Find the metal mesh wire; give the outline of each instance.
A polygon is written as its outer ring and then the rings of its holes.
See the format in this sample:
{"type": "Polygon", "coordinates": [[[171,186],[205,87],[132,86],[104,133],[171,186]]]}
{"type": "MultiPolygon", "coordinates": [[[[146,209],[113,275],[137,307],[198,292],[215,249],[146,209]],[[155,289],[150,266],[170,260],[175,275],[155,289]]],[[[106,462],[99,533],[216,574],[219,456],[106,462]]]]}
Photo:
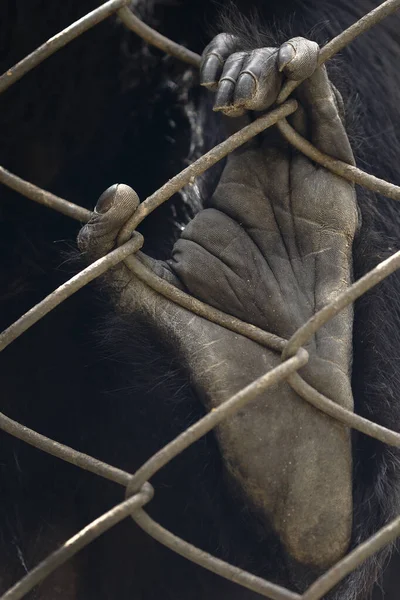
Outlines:
{"type": "MultiPolygon", "coordinates": [[[[312,160],[344,178],[395,200],[400,200],[400,188],[323,154],[293,130],[285,118],[297,109],[297,101],[287,98],[298,83],[287,82],[278,97],[278,107],[238,132],[211,150],[177,175],[144,201],[119,233],[119,247],[80,272],[58,288],[0,334],[0,351],[72,294],[122,261],[146,284],[172,301],[207,319],[281,353],[281,364],[256,380],[187,429],[153,456],[133,475],[43,436],[0,413],[0,429],[52,455],[126,487],[127,499],[88,525],[38,565],[4,594],[0,600],[19,600],[46,577],[85,546],[126,517],[131,516],[142,529],[165,546],[207,569],[273,600],[319,600],[366,559],[400,536],[400,516],[387,525],[341,560],[318,579],[301,595],[244,571],[210,555],[176,536],[151,519],[142,508],[152,499],[154,491],[149,481],[153,475],[176,456],[224,420],[242,408],[264,390],[284,380],[306,401],[337,420],[391,446],[400,447],[400,434],[361,417],[341,407],[308,385],[297,372],[308,362],[308,353],[303,347],[315,332],[347,306],[400,267],[400,251],[394,254],[352,285],[312,317],[287,341],[211,307],[175,288],[155,275],[134,257],[144,241],[136,229],[142,220],[171,196],[228,154],[260,132],[275,124],[289,143],[312,160]]],[[[128,6],[128,0],[109,0],[50,39],[0,77],[0,94],[41,62],[96,24],[116,14],[127,27],[158,48],[196,67],[200,65],[200,56],[182,47],[150,28],[134,15],[128,6]]],[[[82,222],[87,222],[92,215],[89,211],[35,186],[0,167],[0,182],[29,198],[82,222]]],[[[400,0],[387,0],[327,44],[320,50],[319,65],[325,62],[359,35],[400,8],[400,0]]]]}

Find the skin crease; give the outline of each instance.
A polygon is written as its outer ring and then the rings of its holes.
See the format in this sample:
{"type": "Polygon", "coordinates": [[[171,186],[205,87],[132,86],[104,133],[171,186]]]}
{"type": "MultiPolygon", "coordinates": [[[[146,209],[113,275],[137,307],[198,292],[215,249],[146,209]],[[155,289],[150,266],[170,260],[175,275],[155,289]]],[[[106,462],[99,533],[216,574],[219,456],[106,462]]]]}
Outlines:
{"type": "MultiPolygon", "coordinates": [[[[114,181],[123,181],[135,187],[141,199],[182,168],[190,135],[185,119],[177,117],[177,106],[191,107],[186,92],[188,79],[178,79],[186,67],[162,59],[155,51],[137,52],[136,38],[110,20],[58,53],[1,97],[3,165],[65,197],[92,208],[96,197],[114,181]],[[175,119],[179,126],[170,130],[169,121],[175,119]],[[26,97],[31,98],[33,109],[27,110],[26,97]]],[[[216,401],[205,391],[210,383],[209,350],[205,353],[203,374],[194,382],[193,374],[200,366],[187,364],[188,347],[176,354],[177,342],[160,339],[162,333],[142,311],[132,316],[132,298],[128,298],[124,315],[103,306],[109,292],[106,285],[100,290],[101,304],[95,304],[89,290],[66,303],[4,353],[0,377],[4,411],[45,434],[131,471],[203,413],[200,405],[216,401]]],[[[250,489],[243,499],[234,468],[238,455],[226,466],[227,449],[234,437],[225,435],[224,465],[220,460],[222,430],[217,448],[212,434],[155,477],[156,495],[149,512],[174,532],[222,558],[295,589],[301,589],[315,577],[294,564],[266,528],[263,512],[250,507],[250,489]]],[[[123,491],[3,436],[1,460],[2,476],[0,590],[4,590],[65,539],[123,498],[123,491]]],[[[39,599],[138,598],[151,600],[159,595],[176,600],[182,598],[252,600],[257,597],[169,553],[127,522],[94,544],[54,575],[31,596],[39,599]]],[[[398,183],[398,104],[399,76],[395,58],[398,54],[399,17],[393,17],[352,45],[339,68],[329,63],[329,75],[345,98],[346,123],[359,166],[398,183]]],[[[2,239],[2,317],[6,326],[67,277],[68,266],[59,255],[60,240],[74,240],[76,225],[3,190],[1,199],[2,239]]],[[[352,389],[357,412],[393,428],[397,428],[398,281],[395,276],[356,305],[352,389]]],[[[242,53],[256,47],[276,47],[295,35],[308,36],[314,24],[321,28],[310,36],[323,43],[377,4],[372,2],[263,2],[263,17],[240,32],[242,53]],[[278,43],[262,40],[276,16],[283,31],[278,43]]],[[[354,489],[352,546],[365,538],[398,513],[398,454],[380,444],[356,435],[353,440],[354,489]]],[[[55,7],[5,0],[6,14],[0,21],[3,45],[12,40],[13,55],[6,54],[2,71],[95,5],[87,0],[55,7]]],[[[363,223],[352,252],[356,278],[397,248],[399,223],[396,205],[356,190],[363,223]]],[[[202,23],[216,21],[214,10],[206,1],[146,7],[145,19],[167,35],[200,52],[211,39],[202,23]]],[[[202,152],[223,134],[211,112],[212,93],[199,96],[197,82],[192,81],[197,123],[192,129],[195,152],[202,152]]],[[[336,600],[368,599],[367,589],[379,574],[387,554],[368,562],[331,595],[336,600]]],[[[146,223],[146,251],[165,260],[172,254],[160,250],[171,227],[170,203],[146,223]]],[[[271,160],[283,170],[288,158],[284,147],[271,152],[272,141],[265,137],[251,156],[271,160]]],[[[194,290],[205,285],[196,269],[186,269],[184,247],[173,251],[194,290]]],[[[244,313],[249,312],[249,301],[238,301],[225,287],[213,299],[244,313]]],[[[244,352],[243,361],[250,362],[248,376],[274,358],[258,351],[244,352]]],[[[310,308],[304,301],[301,315],[294,311],[280,320],[283,326],[305,319],[310,308]]],[[[236,373],[237,380],[213,381],[223,396],[229,392],[224,383],[241,388],[243,373],[236,373]]],[[[216,185],[199,182],[202,199],[209,202],[216,185]]],[[[253,162],[240,171],[233,164],[224,168],[243,181],[253,162]]],[[[219,188],[214,201],[228,203],[228,186],[219,188]]],[[[263,296],[258,314],[254,304],[254,320],[265,319],[263,296]]],[[[228,345],[235,355],[234,342],[221,340],[219,358],[228,345]]],[[[219,28],[237,35],[238,22],[219,28]]],[[[310,285],[310,269],[304,269],[300,281],[310,285]]],[[[267,178],[259,183],[263,199],[269,184],[267,178]]],[[[216,333],[204,331],[202,323],[200,335],[213,338],[216,333]]],[[[228,274],[225,261],[215,267],[228,274]]],[[[184,222],[177,199],[178,223],[184,222]]],[[[243,1],[241,8],[245,12],[251,4],[243,1]]],[[[172,334],[183,337],[177,326],[172,334]]],[[[277,450],[274,462],[283,459],[277,450]]],[[[393,600],[399,594],[394,583],[393,600]]],[[[243,152],[236,160],[242,166],[243,152]]]]}

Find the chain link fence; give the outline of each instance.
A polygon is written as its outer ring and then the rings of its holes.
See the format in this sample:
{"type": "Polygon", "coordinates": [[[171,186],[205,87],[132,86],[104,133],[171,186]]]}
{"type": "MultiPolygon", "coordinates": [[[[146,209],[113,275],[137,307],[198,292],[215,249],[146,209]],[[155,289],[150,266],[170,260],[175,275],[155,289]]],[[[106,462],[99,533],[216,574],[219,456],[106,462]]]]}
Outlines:
{"type": "MultiPolygon", "coordinates": [[[[0,600],[19,600],[58,567],[103,533],[130,515],[140,527],[159,542],[202,567],[272,600],[319,600],[365,560],[400,536],[400,516],[384,527],[368,540],[360,545],[318,579],[301,595],[256,576],[214,557],[172,534],[152,519],[143,508],[153,498],[154,490],[148,480],[168,462],[268,388],[284,380],[305,400],[321,411],[344,424],[391,446],[400,447],[400,434],[374,423],[343,408],[320,393],[304,381],[297,371],[308,363],[308,353],[303,347],[320,328],[347,306],[400,267],[400,251],[381,263],[318,312],[287,341],[220,311],[188,295],[152,273],[134,255],[143,245],[143,238],[135,229],[151,212],[225,156],[267,128],[276,125],[288,142],[310,159],[346,179],[395,200],[400,200],[400,188],[322,153],[296,132],[285,119],[297,109],[297,101],[287,98],[299,83],[291,81],[283,86],[275,108],[209,151],[177,175],[144,201],[120,231],[118,247],[67,281],[0,334],[0,351],[5,348],[50,311],[81,288],[122,261],[147,285],[170,300],[206,319],[281,353],[281,364],[250,384],[183,432],[153,456],[134,474],[119,469],[43,436],[0,413],[0,428],[19,439],[65,461],[117,483],[126,488],[127,499],[84,528],[37,566],[5,593],[0,600]]],[[[89,29],[116,14],[124,24],[147,42],[195,67],[200,66],[200,56],[164,37],[137,18],[128,6],[128,0],[109,0],[50,39],[0,77],[0,94],[44,60],[89,29]]],[[[19,178],[0,166],[0,182],[29,198],[84,223],[90,219],[91,212],[19,178]]],[[[400,8],[400,0],[387,0],[320,49],[319,66],[324,63],[358,36],[400,8]]]]}

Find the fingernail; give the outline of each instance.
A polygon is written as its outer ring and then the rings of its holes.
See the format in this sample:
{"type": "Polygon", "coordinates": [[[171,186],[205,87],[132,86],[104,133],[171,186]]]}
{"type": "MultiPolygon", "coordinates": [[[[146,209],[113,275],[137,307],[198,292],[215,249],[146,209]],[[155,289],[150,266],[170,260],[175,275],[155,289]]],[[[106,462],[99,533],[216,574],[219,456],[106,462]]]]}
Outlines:
{"type": "Polygon", "coordinates": [[[218,82],[218,73],[222,68],[222,64],[219,58],[216,55],[212,55],[207,58],[202,66],[200,74],[200,81],[202,86],[209,87],[214,87],[218,82]]]}
{"type": "Polygon", "coordinates": [[[256,82],[253,76],[248,73],[244,73],[239,77],[237,85],[235,91],[235,102],[245,101],[253,99],[256,92],[257,88],[256,82]]]}
{"type": "Polygon", "coordinates": [[[112,206],[114,202],[119,184],[114,184],[102,193],[97,202],[95,207],[95,211],[101,214],[105,214],[112,206]]]}
{"type": "Polygon", "coordinates": [[[232,81],[225,79],[226,80],[221,80],[219,86],[214,105],[214,110],[220,110],[228,106],[232,103],[232,93],[235,87],[235,83],[232,81]]]}
{"type": "Polygon", "coordinates": [[[294,47],[291,44],[287,43],[280,47],[278,54],[278,69],[281,73],[287,65],[293,60],[296,54],[294,47]]]}

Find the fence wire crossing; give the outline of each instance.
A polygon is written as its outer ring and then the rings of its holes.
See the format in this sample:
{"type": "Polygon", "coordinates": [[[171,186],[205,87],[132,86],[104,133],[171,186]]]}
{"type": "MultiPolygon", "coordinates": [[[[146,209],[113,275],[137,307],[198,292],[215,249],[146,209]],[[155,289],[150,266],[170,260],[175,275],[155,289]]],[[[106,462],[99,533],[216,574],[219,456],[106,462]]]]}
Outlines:
{"type": "MultiPolygon", "coordinates": [[[[150,517],[144,509],[155,493],[149,481],[157,471],[224,420],[238,411],[269,387],[285,380],[306,401],[342,423],[391,446],[400,447],[400,434],[370,421],[343,408],[317,391],[304,381],[297,371],[308,362],[308,353],[303,347],[320,328],[347,306],[400,267],[400,251],[381,263],[326,305],[302,326],[288,341],[216,309],[192,297],[155,275],[136,258],[135,253],[143,246],[143,237],[135,229],[149,214],[195,178],[240,146],[272,125],[276,125],[289,143],[312,160],[344,178],[395,200],[400,200],[400,187],[366,173],[355,167],[323,154],[297,133],[285,119],[297,109],[297,101],[287,98],[299,83],[291,81],[283,86],[275,108],[209,151],[173,178],[143,202],[121,230],[118,240],[119,246],[67,281],[0,334],[0,352],[54,308],[88,283],[123,261],[139,279],[158,293],[198,315],[274,350],[281,353],[282,363],[254,381],[183,432],[153,456],[134,474],[119,469],[50,439],[0,413],[0,429],[56,457],[117,483],[126,488],[127,499],[88,525],[40,563],[2,596],[0,600],[19,600],[56,569],[96,538],[129,515],[148,534],[172,550],[203,567],[219,575],[272,600],[319,600],[366,559],[400,536],[400,516],[352,551],[313,583],[302,595],[244,571],[199,549],[168,531],[150,517]]],[[[195,67],[200,66],[200,56],[165,37],[142,22],[128,7],[129,0],[109,0],[50,39],[0,77],[0,94],[48,57],[103,20],[115,15],[130,29],[152,45],[195,67]]],[[[29,198],[84,223],[90,219],[91,212],[30,183],[0,167],[0,182],[29,198]]],[[[387,0],[333,39],[320,50],[319,61],[320,66],[357,37],[400,8],[400,0],[387,0]]]]}

